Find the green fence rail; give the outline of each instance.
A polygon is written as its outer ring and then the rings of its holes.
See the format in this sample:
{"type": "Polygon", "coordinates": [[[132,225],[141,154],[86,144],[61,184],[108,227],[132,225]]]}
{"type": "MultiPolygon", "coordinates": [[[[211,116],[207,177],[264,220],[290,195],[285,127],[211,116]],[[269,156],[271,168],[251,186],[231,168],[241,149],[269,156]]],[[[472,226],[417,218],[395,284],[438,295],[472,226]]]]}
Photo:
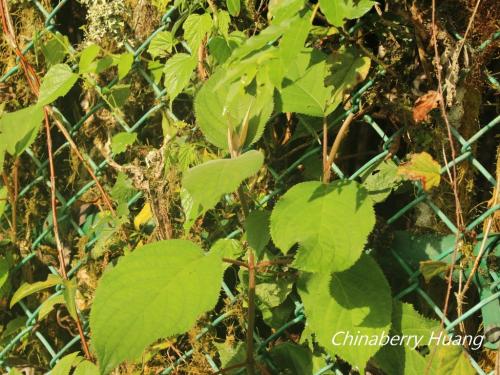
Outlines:
{"type": "MultiPolygon", "coordinates": [[[[441,309],[426,291],[418,277],[421,273],[412,261],[393,248],[392,254],[407,276],[408,285],[402,287],[396,294],[396,298],[400,299],[412,294],[417,294],[426,302],[438,318],[444,320],[445,329],[452,333],[459,324],[480,311],[494,317],[500,317],[500,274],[491,270],[481,276],[488,281],[481,283],[480,302],[466,310],[461,317],[453,321],[446,319],[441,309]]],[[[34,335],[42,344],[51,358],[50,367],[54,366],[60,358],[73,351],[79,350],[80,336],[75,336],[62,346],[51,343],[49,339],[36,329],[37,317],[41,307],[31,310],[21,300],[20,305],[26,316],[24,327],[0,352],[0,366],[9,371],[8,355],[27,335],[34,335]]],[[[172,26],[171,17],[176,9],[172,8],[162,17],[161,25],[136,49],[126,43],[125,48],[135,56],[134,68],[150,86],[159,102],[149,109],[133,124],[128,124],[121,118],[117,117],[118,122],[126,132],[138,131],[157,111],[168,110],[166,101],[162,101],[167,92],[161,85],[157,85],[141,65],[139,57],[148,47],[155,34],[172,26]]],[[[472,146],[483,137],[491,136],[500,123],[500,116],[497,116],[470,138],[465,140],[457,130],[453,128],[453,135],[460,145],[458,156],[442,168],[441,174],[445,175],[452,165],[468,162],[494,188],[497,181],[474,156],[472,146]]],[[[390,153],[391,144],[400,131],[390,135],[385,133],[373,118],[366,114],[361,118],[380,138],[383,145],[382,151],[367,162],[353,174],[349,176],[334,164],[332,168],[341,179],[355,179],[385,159],[390,153]]],[[[387,219],[387,223],[391,225],[420,203],[425,203],[447,227],[452,235],[458,231],[452,220],[434,203],[429,195],[415,183],[416,193],[414,199],[387,219]]],[[[255,337],[259,356],[271,369],[275,368],[267,351],[268,344],[280,337],[290,327],[306,320],[300,301],[295,301],[295,317],[267,338],[261,337],[257,331],[255,337]]],[[[84,235],[83,228],[74,221],[68,213],[77,200],[94,186],[95,182],[91,180],[67,199],[58,190],[56,194],[61,206],[59,221],[68,221],[80,236],[84,235]]],[[[38,176],[21,189],[19,198],[24,196],[38,184],[44,184],[50,187],[48,175],[48,160],[39,160],[33,151],[27,150],[38,176]]],[[[278,188],[260,200],[257,204],[263,206],[273,197],[283,192],[279,188],[280,182],[308,157],[321,154],[320,147],[312,147],[304,152],[303,156],[280,174],[270,170],[278,188]]],[[[40,35],[56,30],[55,17],[69,0],[62,0],[49,12],[38,0],[30,1],[44,18],[45,27],[40,35]]],[[[358,112],[360,97],[379,79],[384,76],[384,70],[375,69],[375,75],[352,95],[352,107],[335,120],[332,125],[338,125],[351,112],[358,112]]],[[[76,134],[86,120],[106,104],[99,102],[74,124],[67,120],[59,110],[61,120],[72,136],[76,134]]],[[[35,252],[46,236],[51,233],[52,225],[40,229],[40,235],[33,241],[30,254],[26,256],[15,266],[17,270],[34,259],[35,252]]],[[[482,222],[500,208],[500,203],[481,213],[465,227],[468,231],[474,230],[480,234],[482,222]]],[[[489,254],[500,252],[500,233],[490,233],[483,258],[489,254]]],[[[343,374],[333,358],[325,357],[325,366],[316,375],[328,373],[343,374]]],[[[196,340],[200,338],[227,318],[230,314],[226,313],[217,317],[197,334],[196,340]]],[[[97,162],[84,155],[98,177],[106,170],[107,162],[103,160],[97,162]]],[[[194,349],[187,351],[169,367],[163,370],[163,374],[169,374],[180,364],[193,355],[194,349]]],[[[0,83],[8,82],[21,68],[18,64],[0,77],[0,83]]],[[[216,360],[206,353],[206,361],[215,372],[220,371],[216,360]]],[[[238,299],[224,282],[222,288],[229,300],[234,302],[238,299]]],[[[451,254],[454,250],[453,245],[431,260],[440,260],[451,254]]],[[[500,32],[496,32],[490,39],[477,48],[481,50],[500,36],[500,32]]],[[[474,359],[470,357],[471,363],[480,375],[486,374],[474,359]]],[[[30,41],[23,50],[24,55],[34,49],[34,42],[30,41]]],[[[83,265],[82,260],[69,271],[70,277],[83,265]]],[[[55,155],[70,146],[67,141],[54,151],[55,155]]],[[[81,316],[86,334],[88,334],[88,325],[85,316],[81,316]]],[[[499,86],[494,77],[488,74],[487,76],[493,86],[499,86]]],[[[129,202],[129,206],[133,205],[142,195],[138,194],[129,202]]],[[[86,244],[86,249],[90,250],[95,242],[95,238],[86,244]]],[[[107,86],[108,90],[117,82],[116,78],[107,86]]],[[[240,232],[236,230],[229,237],[239,236],[240,232]]],[[[49,267],[50,273],[57,274],[57,269],[49,267]]],[[[50,298],[62,293],[62,290],[57,290],[50,298]]],[[[393,162],[398,163],[397,157],[393,156],[393,162]]],[[[481,243],[482,233],[477,238],[481,243]]]]}

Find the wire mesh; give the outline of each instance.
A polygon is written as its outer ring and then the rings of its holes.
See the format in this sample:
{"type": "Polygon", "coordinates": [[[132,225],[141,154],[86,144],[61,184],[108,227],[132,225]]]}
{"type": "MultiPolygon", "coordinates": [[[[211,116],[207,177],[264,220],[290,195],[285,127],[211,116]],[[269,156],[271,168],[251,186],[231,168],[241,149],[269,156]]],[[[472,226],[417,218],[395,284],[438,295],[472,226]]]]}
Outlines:
{"type": "MultiPolygon", "coordinates": [[[[445,329],[450,333],[462,322],[489,304],[500,300],[500,275],[490,269],[488,276],[490,280],[488,297],[471,307],[459,318],[453,321],[447,319],[440,308],[426,291],[419,279],[420,271],[416,269],[396,251],[392,248],[392,254],[408,277],[408,284],[395,295],[400,299],[410,294],[417,294],[423,298],[439,319],[444,319],[445,329]]],[[[50,364],[51,368],[65,355],[77,350],[80,337],[76,335],[64,345],[56,345],[35,328],[40,307],[31,311],[22,300],[20,305],[26,317],[25,325],[0,352],[0,366],[9,371],[8,354],[28,335],[34,335],[42,344],[51,358],[50,364]]],[[[157,33],[168,29],[172,24],[171,16],[176,8],[170,8],[162,18],[161,25],[136,49],[126,43],[125,48],[134,55],[135,61],[133,67],[145,80],[151,88],[159,103],[150,108],[134,123],[129,125],[121,118],[116,119],[126,132],[135,132],[140,128],[157,112],[163,109],[168,110],[166,102],[161,100],[167,95],[166,88],[156,83],[139,62],[139,55],[147,49],[152,39],[157,33]]],[[[497,181],[475,157],[471,147],[482,138],[491,135],[500,122],[500,116],[496,116],[469,139],[464,139],[456,129],[452,129],[453,135],[460,145],[458,156],[441,169],[441,174],[445,175],[451,166],[467,162],[494,188],[497,181]]],[[[398,163],[397,157],[390,155],[390,148],[399,132],[388,135],[369,114],[365,114],[361,119],[374,130],[383,143],[382,151],[376,155],[350,176],[334,164],[333,169],[341,179],[355,179],[389,156],[394,163],[398,163]]],[[[434,203],[429,195],[416,183],[416,195],[411,201],[388,218],[387,223],[391,225],[416,206],[424,202],[446,226],[451,234],[455,234],[458,230],[452,220],[434,203]]],[[[274,366],[267,352],[268,344],[280,337],[288,328],[306,320],[300,301],[295,301],[295,317],[268,337],[263,338],[255,331],[255,338],[259,355],[272,369],[274,366]]],[[[61,192],[56,193],[61,206],[59,221],[67,220],[80,236],[84,235],[82,227],[72,219],[68,212],[78,199],[95,185],[94,181],[89,181],[69,198],[65,198],[61,192]]],[[[39,160],[32,150],[27,151],[39,175],[19,192],[19,197],[24,197],[36,184],[45,184],[50,187],[48,175],[48,160],[39,160]]],[[[377,69],[370,79],[352,95],[351,108],[333,121],[332,126],[338,125],[351,112],[358,113],[360,97],[379,79],[384,76],[384,70],[377,69]]],[[[54,18],[69,0],[62,0],[49,12],[39,1],[30,1],[45,19],[45,28],[39,35],[56,30],[54,18]]],[[[58,110],[59,116],[71,135],[75,135],[88,118],[106,105],[99,101],[77,122],[73,124],[58,110]]],[[[51,232],[53,225],[48,225],[32,243],[31,252],[14,267],[18,269],[30,262],[36,255],[36,249],[51,232]]],[[[303,156],[279,175],[271,171],[275,178],[276,186],[302,162],[312,155],[321,155],[320,146],[306,151],[303,156]]],[[[491,215],[500,208],[500,203],[481,213],[465,227],[469,231],[475,229],[480,232],[479,227],[491,215]]],[[[226,319],[229,315],[225,313],[217,317],[197,334],[197,340],[226,319]]],[[[341,374],[334,360],[326,356],[325,365],[316,375],[327,373],[341,374]]],[[[185,352],[169,367],[164,370],[162,374],[170,374],[176,367],[194,354],[194,348],[185,352]]],[[[88,155],[84,155],[98,177],[105,170],[108,163],[104,160],[96,163],[88,155]]],[[[19,70],[21,66],[17,65],[0,77],[0,83],[8,82],[19,70]]],[[[257,204],[263,206],[282,191],[278,188],[261,199],[257,204]]],[[[493,241],[487,252],[495,252],[500,234],[494,233],[489,235],[493,241]]],[[[220,370],[215,359],[205,352],[206,361],[215,372],[220,370]]],[[[236,297],[224,282],[222,287],[225,294],[232,302],[236,301],[236,297]]],[[[469,356],[472,365],[478,374],[485,375],[479,364],[469,356]]],[[[498,32],[480,46],[478,50],[484,49],[487,45],[500,36],[498,32]]],[[[27,43],[22,53],[27,54],[34,48],[34,41],[27,43]]],[[[432,260],[440,260],[454,251],[452,247],[432,260]]],[[[54,155],[71,145],[66,141],[58,149],[54,150],[54,155]]],[[[70,269],[69,276],[76,273],[82,262],[70,269]]],[[[493,76],[487,75],[490,82],[498,88],[498,83],[493,76]]],[[[90,250],[97,239],[93,239],[86,244],[86,249],[90,250]]],[[[140,193],[129,201],[129,206],[133,205],[140,197],[140,193]]],[[[82,316],[86,335],[89,333],[86,319],[82,316]]],[[[60,288],[48,298],[53,298],[63,292],[60,288]]],[[[118,81],[114,78],[106,88],[110,89],[118,81]]],[[[49,267],[50,273],[57,274],[57,269],[49,267]]],[[[237,231],[232,233],[229,237],[239,235],[237,231]]],[[[478,240],[483,239],[480,233],[478,240]]],[[[496,315],[500,316],[500,308],[496,315]]]]}

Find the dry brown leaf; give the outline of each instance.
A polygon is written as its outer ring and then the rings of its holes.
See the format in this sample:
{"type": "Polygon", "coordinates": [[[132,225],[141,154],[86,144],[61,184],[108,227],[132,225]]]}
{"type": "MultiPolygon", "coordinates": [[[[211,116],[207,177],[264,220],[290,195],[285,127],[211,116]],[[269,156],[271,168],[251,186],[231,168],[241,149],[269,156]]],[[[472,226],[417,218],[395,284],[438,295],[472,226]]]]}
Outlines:
{"type": "Polygon", "coordinates": [[[440,98],[438,91],[430,90],[425,94],[417,99],[414,105],[413,110],[413,118],[416,123],[427,120],[429,112],[433,109],[437,108],[440,98]]]}

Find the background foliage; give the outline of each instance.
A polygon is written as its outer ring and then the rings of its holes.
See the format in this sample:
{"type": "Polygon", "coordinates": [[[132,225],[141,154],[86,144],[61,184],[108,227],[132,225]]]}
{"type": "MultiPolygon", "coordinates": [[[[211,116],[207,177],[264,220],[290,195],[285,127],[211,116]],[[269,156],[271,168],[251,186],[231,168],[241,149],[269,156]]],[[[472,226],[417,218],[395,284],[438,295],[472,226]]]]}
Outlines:
{"type": "Polygon", "coordinates": [[[461,374],[494,372],[499,360],[498,208],[498,88],[494,72],[498,57],[498,6],[494,1],[407,2],[270,0],[186,1],[2,1],[0,160],[3,170],[0,197],[1,228],[0,235],[0,361],[6,372],[99,373],[181,373],[311,374],[365,372],[377,374],[461,374]],[[486,334],[485,345],[408,347],[349,346],[331,347],[331,336],[341,329],[375,336],[385,332],[429,336],[442,330],[458,336],[486,334]]]}

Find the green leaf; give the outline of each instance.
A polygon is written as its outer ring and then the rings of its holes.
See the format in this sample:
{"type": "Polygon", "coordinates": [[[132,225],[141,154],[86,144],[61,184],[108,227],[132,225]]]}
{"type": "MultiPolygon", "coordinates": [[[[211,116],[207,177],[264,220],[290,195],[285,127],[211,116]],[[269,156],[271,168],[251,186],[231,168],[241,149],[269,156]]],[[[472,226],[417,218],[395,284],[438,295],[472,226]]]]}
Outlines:
{"type": "Polygon", "coordinates": [[[194,219],[205,213],[208,210],[214,207],[223,195],[234,192],[245,179],[257,173],[263,163],[264,158],[261,152],[251,150],[233,159],[224,159],[212,160],[192,168],[185,172],[182,181],[182,185],[188,192],[193,202],[191,211],[187,214],[187,218],[185,226],[190,227],[194,219]]]}
{"type": "Polygon", "coordinates": [[[64,64],[58,64],[51,67],[43,78],[40,88],[40,92],[38,100],[38,105],[46,105],[51,103],[60,97],[66,95],[76,82],[78,79],[78,74],[74,73],[68,65],[64,64]]]}
{"type": "Polygon", "coordinates": [[[241,0],[226,0],[227,9],[228,9],[230,15],[234,17],[238,16],[240,12],[240,6],[241,8],[240,1],[241,0]]]}
{"type": "Polygon", "coordinates": [[[363,185],[368,191],[370,198],[377,203],[384,201],[399,183],[401,179],[397,174],[397,167],[392,161],[384,161],[376,167],[368,171],[368,173],[363,176],[363,185]]]}
{"type": "Polygon", "coordinates": [[[284,66],[287,67],[290,62],[294,60],[303,48],[309,33],[309,31],[312,25],[310,19],[310,12],[306,12],[302,17],[298,17],[290,23],[289,30],[284,33],[279,44],[280,54],[281,59],[284,66]]]}
{"type": "Polygon", "coordinates": [[[209,53],[216,59],[217,63],[221,64],[225,62],[229,58],[231,54],[231,49],[227,41],[223,37],[217,36],[212,38],[211,38],[208,44],[209,53]]]}
{"type": "Polygon", "coordinates": [[[74,320],[78,319],[76,303],[76,294],[77,290],[76,279],[70,280],[64,280],[63,283],[64,288],[63,293],[64,298],[66,307],[70,315],[74,320]]]}
{"type": "Polygon", "coordinates": [[[427,366],[427,360],[417,350],[418,347],[422,347],[429,344],[429,340],[434,332],[440,332],[439,322],[422,316],[409,304],[394,300],[393,302],[392,327],[391,331],[393,335],[412,337],[412,340],[405,341],[399,345],[393,346],[388,344],[384,345],[374,358],[375,362],[389,375],[417,375],[425,373],[427,366]]]}
{"type": "Polygon", "coordinates": [[[165,87],[171,101],[173,101],[177,96],[189,83],[191,75],[197,64],[196,56],[192,56],[183,53],[179,53],[168,59],[165,65],[164,70],[165,75],[164,80],[165,87]]]}
{"type": "Polygon", "coordinates": [[[373,203],[368,197],[366,190],[354,181],[337,181],[327,185],[320,182],[311,181],[298,184],[289,189],[278,202],[271,215],[271,235],[275,244],[285,255],[296,242],[300,245],[294,266],[305,271],[340,271],[351,267],[360,257],[365,243],[375,223],[375,214],[373,208],[373,203]]]}
{"type": "Polygon", "coordinates": [[[155,84],[158,84],[161,80],[161,78],[163,74],[163,70],[164,66],[161,62],[153,60],[148,62],[148,69],[151,74],[153,77],[155,84]]]}
{"type": "Polygon", "coordinates": [[[10,309],[18,302],[24,298],[37,292],[54,286],[62,283],[62,280],[60,276],[52,274],[48,274],[46,281],[42,281],[33,283],[32,284],[28,283],[23,283],[15,293],[12,297],[10,304],[10,309]]]}
{"type": "Polygon", "coordinates": [[[276,25],[272,25],[268,27],[263,30],[258,34],[248,39],[239,47],[234,51],[230,59],[231,62],[242,59],[256,53],[260,50],[264,48],[268,48],[270,43],[275,41],[285,32],[289,29],[289,25],[292,20],[288,20],[282,24],[276,25]]]}
{"type": "Polygon", "coordinates": [[[118,69],[118,79],[120,80],[122,79],[128,74],[132,67],[132,65],[134,61],[134,54],[132,53],[124,53],[113,57],[115,58],[114,59],[118,69]]]}
{"type": "Polygon", "coordinates": [[[388,334],[391,323],[392,304],[390,288],[378,264],[369,256],[363,255],[352,267],[345,271],[331,274],[324,272],[306,274],[299,279],[298,292],[303,302],[309,328],[314,333],[318,343],[324,347],[329,354],[339,356],[354,366],[358,366],[362,374],[366,363],[380,348],[380,342],[369,344],[350,345],[342,343],[348,331],[351,335],[366,335],[370,337],[374,335],[388,334]]]}
{"type": "Polygon", "coordinates": [[[170,54],[174,45],[174,39],[172,35],[169,31],[161,31],[156,34],[151,41],[148,49],[148,53],[155,59],[158,57],[165,57],[169,52],[170,54]]]}
{"type": "Polygon", "coordinates": [[[194,105],[197,123],[208,141],[222,149],[228,149],[228,128],[230,127],[237,132],[241,131],[241,126],[248,113],[248,130],[243,147],[247,147],[259,140],[262,135],[267,121],[273,110],[273,98],[274,88],[269,84],[256,85],[253,91],[245,90],[240,80],[234,83],[227,82],[220,84],[226,77],[225,69],[220,69],[207,80],[196,96],[194,105]]]}
{"type": "MultiPolygon", "coordinates": [[[[413,350],[407,347],[399,345],[393,346],[386,344],[375,354],[374,361],[378,367],[383,370],[386,375],[420,375],[425,374],[428,366],[427,361],[417,350],[413,350]]],[[[428,370],[429,374],[435,374],[429,370],[428,370]]]]}
{"type": "Polygon", "coordinates": [[[97,57],[100,51],[101,50],[99,46],[95,44],[91,44],[88,46],[81,52],[79,62],[79,71],[82,72],[86,72],[97,57]]]}
{"type": "Polygon", "coordinates": [[[421,261],[419,269],[426,283],[429,283],[431,279],[448,271],[450,267],[449,263],[441,261],[427,260],[429,261],[421,261]]]}
{"type": "Polygon", "coordinates": [[[340,103],[342,103],[345,94],[353,89],[355,85],[365,80],[371,66],[371,62],[369,58],[360,54],[356,49],[352,48],[343,49],[333,54],[333,58],[330,65],[331,74],[326,78],[325,82],[328,86],[333,85],[333,91],[331,96],[327,101],[327,112],[329,113],[336,109],[340,103]]]}
{"type": "Polygon", "coordinates": [[[433,159],[431,155],[425,152],[415,154],[411,154],[408,162],[403,164],[398,167],[398,174],[401,175],[410,180],[421,181],[423,189],[427,191],[435,187],[439,186],[441,166],[433,159]]]}
{"type": "Polygon", "coordinates": [[[90,316],[90,324],[95,351],[99,361],[101,372],[108,373],[123,361],[137,359],[145,348],[156,340],[184,333],[192,327],[200,316],[214,307],[218,299],[222,280],[223,268],[221,258],[216,254],[205,255],[199,247],[187,240],[169,240],[149,244],[135,250],[130,254],[122,258],[115,267],[105,272],[100,281],[96,292],[90,316]]]}
{"type": "Polygon", "coordinates": [[[61,34],[57,33],[58,34],[51,34],[54,36],[41,46],[41,50],[45,58],[48,67],[55,65],[62,62],[66,56],[68,52],[69,41],[68,41],[66,36],[63,37],[61,34]]]}
{"type": "MultiPolygon", "coordinates": [[[[210,253],[217,253],[220,258],[236,259],[241,257],[243,255],[244,251],[242,244],[238,241],[234,239],[219,239],[214,243],[210,249],[210,253]]],[[[225,269],[231,265],[229,263],[225,263],[225,269]]]]}
{"type": "Polygon", "coordinates": [[[9,263],[7,259],[3,257],[0,257],[0,288],[2,288],[7,281],[9,276],[9,263]]]}
{"type": "Polygon", "coordinates": [[[116,180],[111,190],[111,196],[114,201],[118,204],[123,203],[127,203],[135,195],[136,191],[133,186],[132,183],[125,173],[119,172],[116,180]]]}
{"type": "Polygon", "coordinates": [[[268,18],[272,20],[275,25],[289,19],[290,19],[295,15],[301,10],[303,9],[305,2],[304,0],[270,0],[268,7],[268,18]]]}
{"type": "Polygon", "coordinates": [[[306,347],[287,342],[274,346],[269,354],[273,360],[273,362],[279,369],[281,373],[292,375],[312,375],[313,373],[312,352],[306,347]]]}
{"type": "Polygon", "coordinates": [[[87,360],[83,360],[85,361],[80,362],[73,373],[73,375],[98,375],[100,374],[99,370],[96,365],[95,365],[91,362],[87,360]]]}
{"type": "Polygon", "coordinates": [[[82,358],[78,356],[79,352],[75,352],[67,355],[60,359],[57,363],[55,367],[51,370],[50,375],[69,375],[72,367],[77,365],[82,359],[82,358]]]}
{"type": "Polygon", "coordinates": [[[3,113],[0,119],[0,144],[4,147],[7,152],[13,156],[18,156],[32,144],[38,133],[39,128],[44,116],[42,107],[38,106],[31,106],[15,112],[3,113]]]}
{"type": "Polygon", "coordinates": [[[112,137],[111,144],[111,149],[114,154],[119,154],[125,151],[126,151],[127,147],[131,145],[136,141],[137,137],[137,133],[131,132],[132,133],[126,132],[121,132],[116,134],[112,137]]]}
{"type": "Polygon", "coordinates": [[[38,321],[42,320],[54,309],[55,305],[60,304],[65,304],[65,296],[61,294],[57,294],[59,295],[53,295],[48,298],[40,305],[38,313],[38,321]]]}
{"type": "MultiPolygon", "coordinates": [[[[217,349],[221,363],[221,368],[229,368],[232,366],[246,362],[246,344],[243,342],[237,342],[236,344],[227,341],[223,343],[214,342],[214,344],[217,349]]],[[[233,369],[227,369],[229,370],[224,372],[231,375],[236,375],[240,372],[238,368],[233,369]]]]}
{"type": "Polygon", "coordinates": [[[0,216],[2,216],[5,210],[6,204],[7,204],[8,192],[7,188],[5,186],[1,186],[0,189],[0,216]]]}
{"type": "Polygon", "coordinates": [[[451,374],[456,375],[473,375],[477,374],[476,370],[472,366],[471,362],[467,354],[464,350],[461,345],[443,345],[438,345],[435,356],[436,357],[433,361],[433,374],[440,375],[447,375],[451,374]]]}
{"type": "Polygon", "coordinates": [[[228,39],[229,37],[229,27],[231,20],[229,15],[228,12],[227,12],[223,10],[219,10],[217,13],[217,27],[220,34],[224,36],[224,38],[228,39]]]}
{"type": "Polygon", "coordinates": [[[126,84],[115,84],[109,91],[107,97],[108,101],[113,109],[118,109],[124,105],[130,95],[130,85],[126,84]]]}
{"type": "Polygon", "coordinates": [[[245,221],[246,239],[247,237],[248,245],[254,249],[259,259],[264,249],[268,243],[270,239],[270,234],[269,230],[270,224],[270,211],[252,211],[247,217],[245,221]]]}
{"type": "Polygon", "coordinates": [[[370,10],[375,3],[375,1],[369,0],[338,0],[334,1],[330,0],[319,0],[321,10],[331,24],[335,26],[343,26],[345,19],[353,19],[361,17],[370,10]]]}
{"type": "Polygon", "coordinates": [[[212,27],[212,20],[209,14],[205,13],[203,15],[195,14],[189,15],[183,25],[184,37],[190,47],[192,55],[196,55],[198,48],[205,37],[211,31],[212,27]]]}
{"type": "Polygon", "coordinates": [[[308,49],[301,52],[294,61],[291,61],[280,92],[281,106],[280,110],[283,112],[295,112],[318,117],[322,117],[328,114],[326,110],[326,105],[332,91],[331,87],[325,87],[324,83],[328,73],[326,61],[326,57],[321,51],[308,49]]]}

